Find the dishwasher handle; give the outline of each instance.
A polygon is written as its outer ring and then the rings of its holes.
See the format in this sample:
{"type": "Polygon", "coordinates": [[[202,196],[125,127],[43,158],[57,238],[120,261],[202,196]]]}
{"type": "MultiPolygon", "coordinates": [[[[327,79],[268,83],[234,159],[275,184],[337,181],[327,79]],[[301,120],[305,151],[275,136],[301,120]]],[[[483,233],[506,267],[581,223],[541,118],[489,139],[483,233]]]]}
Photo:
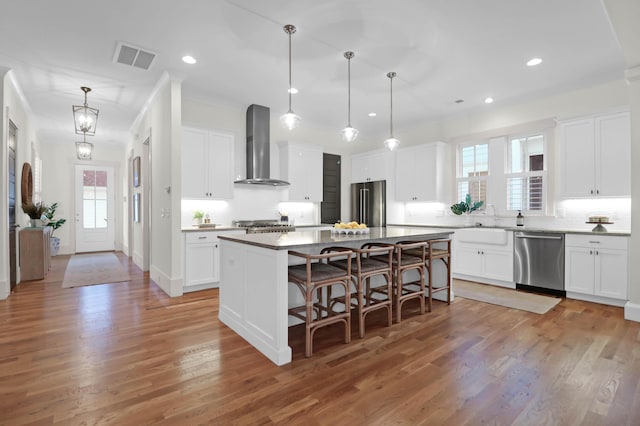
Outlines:
{"type": "Polygon", "coordinates": [[[530,235],[516,235],[516,238],[529,239],[535,239],[554,240],[561,240],[564,238],[561,236],[550,236],[530,235]]]}

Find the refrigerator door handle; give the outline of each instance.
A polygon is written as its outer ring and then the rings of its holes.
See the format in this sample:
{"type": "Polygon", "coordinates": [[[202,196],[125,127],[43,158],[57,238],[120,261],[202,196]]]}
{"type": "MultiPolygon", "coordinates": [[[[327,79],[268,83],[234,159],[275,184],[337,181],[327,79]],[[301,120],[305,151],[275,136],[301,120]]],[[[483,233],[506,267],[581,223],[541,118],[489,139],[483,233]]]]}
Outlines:
{"type": "Polygon", "coordinates": [[[367,210],[369,206],[368,207],[369,190],[365,188],[361,189],[360,190],[360,219],[359,223],[363,223],[368,224],[367,210]]]}

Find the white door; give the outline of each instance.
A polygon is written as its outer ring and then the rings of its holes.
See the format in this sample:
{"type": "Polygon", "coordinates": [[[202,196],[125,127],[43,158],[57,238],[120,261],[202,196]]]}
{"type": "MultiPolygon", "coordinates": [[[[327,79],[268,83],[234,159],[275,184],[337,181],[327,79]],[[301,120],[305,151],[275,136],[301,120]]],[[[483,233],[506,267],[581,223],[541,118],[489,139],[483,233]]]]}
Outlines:
{"type": "Polygon", "coordinates": [[[75,178],[76,208],[75,218],[76,224],[76,252],[109,251],[114,250],[115,246],[114,199],[114,172],[113,167],[76,165],[75,178]]]}

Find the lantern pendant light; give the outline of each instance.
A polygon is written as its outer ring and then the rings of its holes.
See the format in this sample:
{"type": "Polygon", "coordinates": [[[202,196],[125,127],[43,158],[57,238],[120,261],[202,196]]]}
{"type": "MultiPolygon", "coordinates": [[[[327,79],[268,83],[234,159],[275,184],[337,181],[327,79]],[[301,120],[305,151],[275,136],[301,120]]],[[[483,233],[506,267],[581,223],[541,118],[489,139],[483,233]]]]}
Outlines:
{"type": "Polygon", "coordinates": [[[392,81],[395,76],[396,78],[396,72],[390,72],[386,74],[390,81],[390,136],[384,143],[387,148],[392,151],[399,145],[400,141],[393,136],[393,90],[392,81]]]}
{"type": "Polygon", "coordinates": [[[289,107],[288,112],[280,117],[281,124],[286,128],[290,130],[297,128],[302,118],[296,114],[292,111],[291,104],[292,87],[291,80],[291,35],[296,32],[296,26],[288,24],[284,26],[284,31],[288,34],[289,38],[289,107]]]}
{"type": "Polygon", "coordinates": [[[355,141],[359,133],[359,131],[351,126],[350,119],[350,60],[354,57],[354,53],[350,51],[344,52],[344,56],[348,61],[348,121],[347,126],[341,132],[342,140],[345,142],[351,142],[355,141]]]}
{"type": "Polygon", "coordinates": [[[87,93],[91,91],[91,88],[82,86],[81,89],[84,93],[84,105],[76,105],[72,106],[75,126],[75,134],[84,134],[92,136],[95,135],[97,122],[99,111],[98,109],[89,107],[87,101],[87,93]]]}
{"type": "Polygon", "coordinates": [[[78,160],[91,160],[92,158],[93,144],[86,141],[86,134],[84,134],[82,142],[76,142],[76,152],[78,160]]]}

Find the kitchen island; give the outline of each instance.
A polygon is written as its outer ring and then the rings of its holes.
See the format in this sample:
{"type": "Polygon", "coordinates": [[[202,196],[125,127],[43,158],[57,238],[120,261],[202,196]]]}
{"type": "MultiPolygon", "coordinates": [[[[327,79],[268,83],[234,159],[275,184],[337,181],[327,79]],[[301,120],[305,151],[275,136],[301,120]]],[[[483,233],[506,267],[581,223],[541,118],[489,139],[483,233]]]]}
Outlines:
{"type": "Polygon", "coordinates": [[[432,239],[450,238],[452,231],[440,229],[422,229],[395,227],[393,228],[370,228],[368,233],[353,235],[337,234],[329,230],[317,231],[300,231],[285,233],[270,233],[220,236],[221,244],[221,273],[219,319],[255,347],[274,363],[280,365],[291,362],[292,354],[288,342],[288,310],[289,300],[288,267],[294,260],[290,258],[288,251],[293,250],[306,253],[319,253],[323,248],[336,245],[357,248],[368,242],[378,242],[393,243],[400,241],[416,241],[432,239]]]}

